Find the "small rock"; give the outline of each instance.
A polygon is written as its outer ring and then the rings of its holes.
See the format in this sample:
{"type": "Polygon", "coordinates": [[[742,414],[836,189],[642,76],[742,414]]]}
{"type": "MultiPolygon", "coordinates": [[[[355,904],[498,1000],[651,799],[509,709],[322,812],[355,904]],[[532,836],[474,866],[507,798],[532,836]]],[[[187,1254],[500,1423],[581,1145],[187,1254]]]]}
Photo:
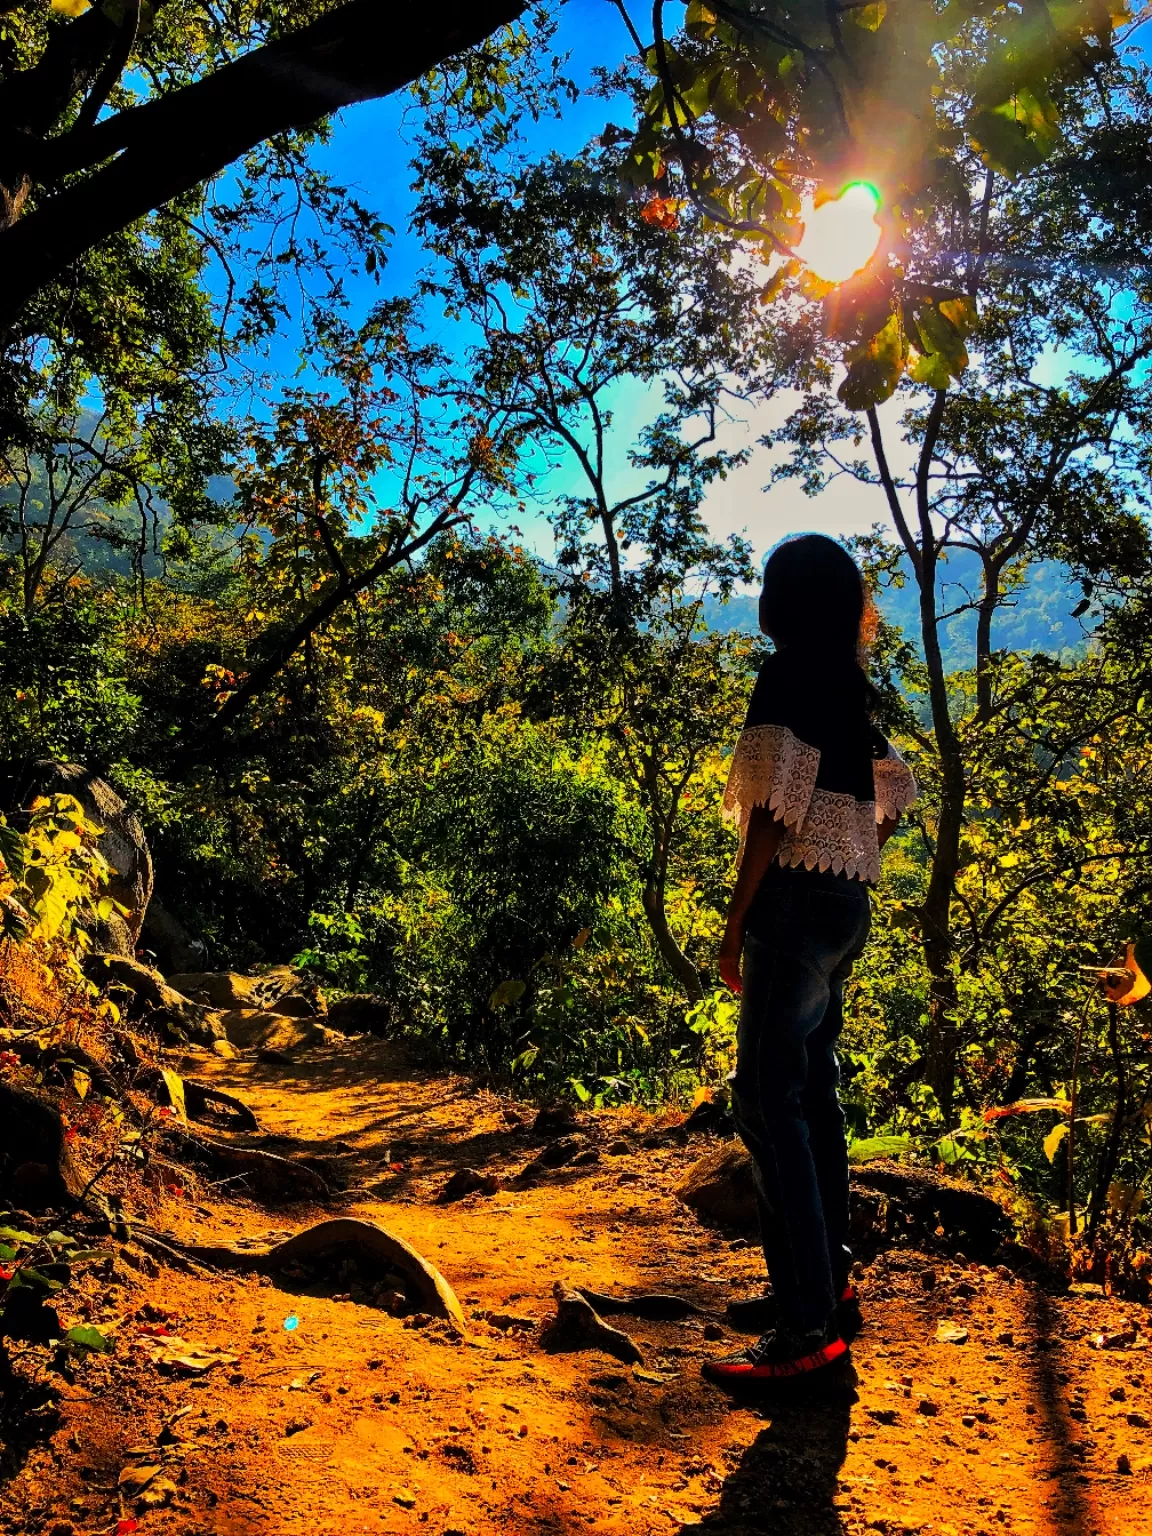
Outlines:
{"type": "Polygon", "coordinates": [[[402,1507],[407,1508],[413,1508],[417,1501],[414,1493],[404,1487],[393,1494],[393,1501],[402,1507]]]}
{"type": "Polygon", "coordinates": [[[890,1425],[895,1423],[898,1417],[897,1410],[892,1408],[867,1409],[869,1417],[879,1424],[890,1425]]]}
{"type": "Polygon", "coordinates": [[[597,1165],[600,1161],[600,1151],[594,1147],[586,1147],[569,1160],[569,1166],[576,1167],[597,1165]]]}
{"type": "Polygon", "coordinates": [[[75,1536],[75,1527],[71,1521],[65,1520],[54,1523],[49,1529],[49,1536],[75,1536]]]}
{"type": "Polygon", "coordinates": [[[1129,1457],[1126,1453],[1122,1453],[1117,1456],[1116,1467],[1117,1473],[1124,1475],[1132,1475],[1132,1465],[1129,1457]]]}
{"type": "Polygon", "coordinates": [[[1138,1411],[1128,1412],[1127,1421],[1130,1426],[1137,1428],[1145,1429],[1149,1427],[1149,1419],[1145,1413],[1138,1411]]]}
{"type": "Polygon", "coordinates": [[[501,1186],[499,1179],[495,1176],[470,1167],[455,1170],[442,1188],[437,1198],[440,1203],[451,1203],[473,1193],[482,1193],[488,1195],[498,1192],[501,1186]]]}
{"type": "Polygon", "coordinates": [[[949,1319],[939,1321],[936,1331],[936,1341],[958,1345],[962,1345],[967,1342],[969,1335],[967,1330],[949,1319]]]}
{"type": "Polygon", "coordinates": [[[918,1411],[921,1415],[932,1417],[937,1416],[939,1412],[939,1406],[932,1400],[924,1397],[918,1404],[918,1411]]]}
{"type": "Polygon", "coordinates": [[[176,1484],[167,1478],[157,1478],[148,1487],[137,1502],[137,1508],[143,1510],[161,1508],[167,1506],[177,1494],[176,1484]]]}
{"type": "Polygon", "coordinates": [[[997,1344],[1004,1347],[1013,1347],[1015,1342],[1013,1331],[1006,1330],[1001,1332],[997,1336],[997,1344]]]}
{"type": "Polygon", "coordinates": [[[311,1426],[312,1421],[308,1419],[294,1417],[288,1421],[283,1432],[286,1438],[306,1430],[311,1426]]]}
{"type": "Polygon", "coordinates": [[[970,1429],[975,1427],[977,1421],[974,1414],[969,1413],[962,1416],[961,1422],[963,1426],[970,1429]]]}
{"type": "Polygon", "coordinates": [[[704,1324],[703,1335],[704,1339],[713,1342],[723,1340],[725,1336],[723,1328],[715,1322],[708,1322],[704,1324]]]}
{"type": "Polygon", "coordinates": [[[556,1168],[572,1162],[577,1156],[594,1149],[589,1147],[586,1138],[577,1134],[562,1136],[551,1142],[540,1154],[537,1161],[550,1168],[556,1168]]]}
{"type": "Polygon", "coordinates": [[[406,1294],[400,1290],[388,1289],[379,1294],[378,1305],[392,1316],[402,1316],[408,1309],[409,1303],[406,1294]]]}
{"type": "Polygon", "coordinates": [[[920,1282],[922,1287],[925,1291],[929,1291],[935,1288],[937,1283],[937,1276],[935,1271],[931,1269],[924,1269],[920,1275],[920,1282]]]}
{"type": "Polygon", "coordinates": [[[579,1117],[575,1109],[569,1105],[559,1105],[544,1108],[540,1110],[533,1125],[534,1134],[548,1138],[570,1135],[579,1126],[579,1117]]]}
{"type": "Polygon", "coordinates": [[[1123,1385],[1119,1385],[1112,1388],[1110,1392],[1110,1396],[1112,1400],[1121,1402],[1126,1400],[1126,1390],[1123,1385]]]}
{"type": "Polygon", "coordinates": [[[131,1498],[141,1494],[152,1480],[158,1476],[162,1469],[159,1464],[142,1465],[126,1467],[120,1472],[117,1483],[118,1490],[126,1497],[131,1498]]]}
{"type": "Polygon", "coordinates": [[[609,1143],[605,1149],[606,1155],[613,1156],[623,1156],[630,1155],[633,1149],[630,1143],[621,1137],[609,1143]]]}
{"type": "Polygon", "coordinates": [[[619,1175],[617,1183],[621,1185],[638,1183],[642,1181],[642,1175],[638,1172],[634,1170],[625,1170],[619,1175]]]}

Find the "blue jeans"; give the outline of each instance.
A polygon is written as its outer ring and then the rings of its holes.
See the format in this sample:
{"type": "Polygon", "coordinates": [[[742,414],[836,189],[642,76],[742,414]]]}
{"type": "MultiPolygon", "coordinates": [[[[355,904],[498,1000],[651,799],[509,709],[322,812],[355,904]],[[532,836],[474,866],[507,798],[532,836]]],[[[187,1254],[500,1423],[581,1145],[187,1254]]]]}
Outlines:
{"type": "Polygon", "coordinates": [[[783,1323],[803,1331],[822,1329],[833,1312],[848,1276],[848,1166],[843,1113],[838,1099],[839,1067],[835,1046],[843,1024],[843,985],[869,937],[870,905],[867,886],[841,876],[772,866],[761,883],[744,933],[742,1000],[732,1104],[739,1132],[753,1159],[766,1264],[783,1323]]]}

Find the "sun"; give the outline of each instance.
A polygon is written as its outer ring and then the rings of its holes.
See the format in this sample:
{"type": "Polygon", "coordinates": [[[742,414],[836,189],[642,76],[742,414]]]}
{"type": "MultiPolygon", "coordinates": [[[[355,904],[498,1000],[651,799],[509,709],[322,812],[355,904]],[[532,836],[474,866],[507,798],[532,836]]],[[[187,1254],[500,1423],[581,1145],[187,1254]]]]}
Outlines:
{"type": "Polygon", "coordinates": [[[794,248],[795,255],[819,278],[830,283],[844,282],[866,267],[876,253],[882,237],[882,231],[875,216],[881,205],[881,195],[873,184],[861,181],[847,185],[838,198],[825,200],[817,206],[812,198],[806,199],[801,210],[804,228],[802,237],[794,248]]]}

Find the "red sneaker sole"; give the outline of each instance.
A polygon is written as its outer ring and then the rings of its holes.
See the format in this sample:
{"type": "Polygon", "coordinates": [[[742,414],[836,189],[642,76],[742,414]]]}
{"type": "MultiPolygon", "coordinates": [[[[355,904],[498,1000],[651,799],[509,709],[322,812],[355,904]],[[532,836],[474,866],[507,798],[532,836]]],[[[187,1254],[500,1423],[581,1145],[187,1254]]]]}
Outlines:
{"type": "Polygon", "coordinates": [[[707,1378],[719,1384],[742,1384],[784,1379],[807,1374],[830,1365],[848,1353],[848,1344],[843,1340],[838,1338],[814,1353],[790,1361],[770,1362],[756,1365],[731,1364],[706,1364],[702,1369],[707,1378]]]}

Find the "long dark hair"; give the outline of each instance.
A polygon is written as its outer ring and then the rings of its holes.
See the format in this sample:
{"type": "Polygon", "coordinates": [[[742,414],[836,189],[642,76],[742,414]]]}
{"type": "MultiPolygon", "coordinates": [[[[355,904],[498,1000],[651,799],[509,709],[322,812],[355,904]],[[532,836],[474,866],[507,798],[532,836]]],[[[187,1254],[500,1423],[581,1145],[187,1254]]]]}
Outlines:
{"type": "Polygon", "coordinates": [[[817,665],[839,662],[855,665],[866,679],[863,665],[875,618],[871,597],[859,567],[844,547],[824,535],[812,533],[786,539],[776,546],[766,561],[759,610],[760,628],[777,646],[803,655],[817,665]]]}

